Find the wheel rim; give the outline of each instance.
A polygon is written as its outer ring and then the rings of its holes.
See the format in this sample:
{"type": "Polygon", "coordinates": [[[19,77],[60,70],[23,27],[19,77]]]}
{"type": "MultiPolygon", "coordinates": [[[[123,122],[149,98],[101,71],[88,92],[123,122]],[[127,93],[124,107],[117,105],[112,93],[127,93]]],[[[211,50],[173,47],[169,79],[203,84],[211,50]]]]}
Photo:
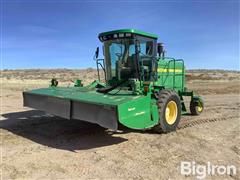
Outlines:
{"type": "Polygon", "coordinates": [[[178,111],[177,104],[173,101],[169,101],[166,107],[165,114],[165,118],[168,124],[170,125],[174,124],[177,118],[178,111]]]}
{"type": "Polygon", "coordinates": [[[202,112],[203,108],[202,103],[198,103],[198,104],[197,108],[198,112],[202,112]]]}

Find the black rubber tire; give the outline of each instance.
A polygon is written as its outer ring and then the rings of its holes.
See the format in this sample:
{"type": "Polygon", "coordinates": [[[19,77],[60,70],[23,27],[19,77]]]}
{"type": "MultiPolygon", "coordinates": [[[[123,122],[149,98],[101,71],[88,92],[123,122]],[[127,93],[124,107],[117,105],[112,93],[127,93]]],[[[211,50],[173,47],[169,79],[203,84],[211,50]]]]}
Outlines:
{"type": "Polygon", "coordinates": [[[178,95],[175,91],[171,90],[162,90],[158,93],[157,98],[157,103],[159,115],[159,123],[152,129],[155,131],[161,133],[167,133],[173,131],[175,131],[180,121],[181,117],[181,104],[180,99],[178,95]],[[165,116],[165,113],[168,102],[171,102],[169,101],[174,101],[176,104],[178,109],[177,110],[177,116],[175,122],[172,124],[171,125],[167,123],[165,116]]]}
{"type": "Polygon", "coordinates": [[[204,103],[201,99],[197,99],[197,100],[192,99],[190,103],[190,111],[192,115],[199,115],[203,112],[204,108],[204,103]],[[200,102],[202,106],[202,110],[200,111],[198,110],[198,106],[199,102],[200,102]]]}

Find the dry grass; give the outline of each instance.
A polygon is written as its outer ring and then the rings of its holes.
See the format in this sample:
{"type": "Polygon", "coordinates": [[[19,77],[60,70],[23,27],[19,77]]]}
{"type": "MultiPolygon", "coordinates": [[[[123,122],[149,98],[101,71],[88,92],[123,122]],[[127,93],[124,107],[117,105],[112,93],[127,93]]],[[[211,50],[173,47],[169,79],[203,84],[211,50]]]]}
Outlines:
{"type": "Polygon", "coordinates": [[[81,79],[84,81],[92,80],[93,79],[97,79],[97,72],[95,69],[89,68],[87,69],[37,69],[9,70],[3,70],[2,73],[2,78],[9,80],[15,79],[18,80],[48,80],[48,81],[52,78],[56,78],[63,82],[71,82],[77,79],[81,79]]]}
{"type": "MultiPolygon", "coordinates": [[[[11,70],[5,70],[1,71],[2,75],[2,78],[10,79],[25,80],[48,80],[54,77],[55,78],[59,79],[64,82],[71,81],[76,79],[91,80],[97,79],[97,70],[92,68],[89,68],[85,69],[33,69],[11,70]]],[[[240,71],[218,70],[188,70],[187,73],[187,80],[236,80],[240,80],[240,71]]]]}
{"type": "Polygon", "coordinates": [[[225,81],[240,80],[240,71],[236,71],[222,70],[188,70],[187,73],[187,80],[191,80],[189,81],[196,80],[210,80],[225,81]]]}
{"type": "MultiPolygon", "coordinates": [[[[25,90],[33,88],[45,87],[49,85],[51,78],[57,78],[59,81],[59,85],[66,86],[73,85],[73,81],[77,79],[83,80],[84,85],[88,84],[94,80],[98,78],[96,69],[89,68],[87,69],[38,69],[16,70],[5,70],[1,72],[2,76],[3,82],[2,86],[12,90],[25,90]],[[20,83],[23,86],[19,86],[20,83]]],[[[240,71],[210,70],[188,70],[187,73],[187,86],[192,89],[201,94],[218,94],[239,93],[240,81],[240,71]]],[[[100,72],[102,78],[103,76],[103,72],[100,72]]]]}

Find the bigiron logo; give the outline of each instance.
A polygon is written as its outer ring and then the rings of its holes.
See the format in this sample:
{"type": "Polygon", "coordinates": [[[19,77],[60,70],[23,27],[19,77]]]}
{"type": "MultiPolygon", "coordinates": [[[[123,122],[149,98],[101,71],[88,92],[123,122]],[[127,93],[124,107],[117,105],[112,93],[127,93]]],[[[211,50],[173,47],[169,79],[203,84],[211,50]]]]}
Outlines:
{"type": "Polygon", "coordinates": [[[194,176],[198,179],[203,179],[207,177],[208,176],[215,176],[230,175],[232,176],[237,174],[237,170],[236,166],[232,165],[214,165],[209,162],[208,161],[206,165],[200,165],[193,161],[192,162],[186,161],[182,161],[180,171],[181,169],[181,175],[190,176],[194,176]]]}

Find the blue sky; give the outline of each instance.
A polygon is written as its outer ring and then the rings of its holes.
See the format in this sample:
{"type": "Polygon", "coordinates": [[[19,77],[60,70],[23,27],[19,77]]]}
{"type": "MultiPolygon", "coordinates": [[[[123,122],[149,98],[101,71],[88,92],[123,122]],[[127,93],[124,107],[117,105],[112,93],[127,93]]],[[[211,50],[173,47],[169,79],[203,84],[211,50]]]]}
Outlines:
{"type": "Polygon", "coordinates": [[[156,2],[138,1],[133,1],[129,2],[125,1],[76,1],[71,0],[67,1],[41,0],[29,1],[6,0],[1,3],[2,45],[2,69],[32,68],[78,68],[95,67],[95,63],[93,60],[93,55],[97,46],[102,46],[97,37],[98,33],[110,30],[125,28],[133,28],[157,34],[159,37],[159,41],[164,43],[167,50],[167,56],[177,58],[183,58],[186,64],[189,69],[196,69],[200,68],[209,69],[228,69],[239,70],[239,1],[160,1],[156,2]]]}

